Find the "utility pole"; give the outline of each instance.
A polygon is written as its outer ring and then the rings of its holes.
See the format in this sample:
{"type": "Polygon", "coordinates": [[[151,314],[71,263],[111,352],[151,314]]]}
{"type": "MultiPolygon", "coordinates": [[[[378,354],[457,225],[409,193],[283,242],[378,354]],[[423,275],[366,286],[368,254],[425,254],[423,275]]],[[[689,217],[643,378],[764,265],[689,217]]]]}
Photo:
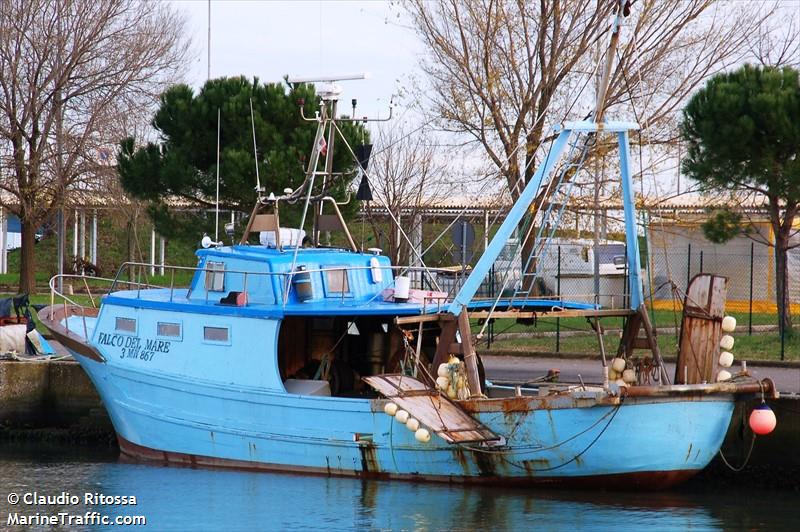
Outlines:
{"type": "Polygon", "coordinates": [[[207,51],[207,80],[210,80],[211,74],[211,0],[208,0],[208,18],[207,51]]]}
{"type": "MultiPolygon", "coordinates": [[[[57,74],[56,78],[59,85],[55,93],[54,102],[56,106],[56,128],[55,132],[56,136],[56,148],[57,152],[56,163],[57,180],[63,180],[63,109],[62,94],[60,86],[61,82],[62,59],[61,55],[65,43],[62,43],[56,55],[57,61],[57,74]]],[[[65,247],[66,237],[65,232],[66,226],[64,212],[64,207],[65,197],[61,197],[60,204],[57,216],[58,228],[58,251],[57,255],[58,265],[57,269],[58,275],[57,290],[63,294],[63,282],[65,255],[65,247]]],[[[63,39],[62,22],[62,17],[60,12],[57,20],[59,40],[63,39]]]]}

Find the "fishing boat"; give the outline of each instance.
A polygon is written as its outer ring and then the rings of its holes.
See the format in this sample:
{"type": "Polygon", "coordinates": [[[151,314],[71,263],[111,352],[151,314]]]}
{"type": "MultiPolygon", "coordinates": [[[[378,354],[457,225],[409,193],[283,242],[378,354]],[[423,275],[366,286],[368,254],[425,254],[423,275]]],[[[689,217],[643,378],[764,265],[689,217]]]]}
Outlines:
{"type": "MultiPolygon", "coordinates": [[[[686,290],[677,371],[667,375],[644,303],[628,138],[636,123],[583,121],[559,125],[549,154],[505,217],[488,246],[454,294],[435,290],[435,270],[394,265],[379,250],[357,247],[335,200],[327,194],[332,178],[332,138],[338,131],[336,112],[337,90],[321,92],[316,135],[302,186],[258,198],[237,245],[205,240],[195,268],[170,267],[167,275],[191,270],[191,285],[155,287],[125,276],[153,265],[125,263],[99,306],[80,305],[58,290],[58,279],[52,280],[54,303],[40,311],[40,320],[84,368],[97,389],[113,423],[123,455],[156,463],[378,478],[517,485],[556,484],[662,488],[686,479],[706,466],[720,449],[737,399],[777,395],[771,380],[752,380],[745,371],[730,375],[720,357],[727,280],[710,274],[699,274],[686,290]],[[566,192],[579,155],[598,134],[617,137],[626,229],[627,304],[621,309],[606,309],[595,304],[532,296],[529,282],[494,299],[474,297],[504,247],[528,216],[558,214],[560,202],[530,207],[543,190],[566,192]],[[542,317],[585,317],[598,330],[601,382],[507,384],[487,380],[475,344],[474,324],[507,317],[530,321],[542,317]],[[600,320],[624,316],[625,326],[615,357],[606,357],[600,320]],[[293,206],[303,208],[300,228],[282,228],[279,213],[293,206]],[[320,238],[326,231],[342,233],[343,248],[321,246],[320,238]],[[431,276],[433,291],[409,287],[413,276],[431,276]],[[307,212],[313,220],[308,237],[304,231],[307,212]]],[[[535,271],[535,256],[552,238],[549,224],[532,224],[527,232],[534,241],[524,272],[535,271]]],[[[367,165],[353,156],[363,180],[368,179],[367,165]]]]}

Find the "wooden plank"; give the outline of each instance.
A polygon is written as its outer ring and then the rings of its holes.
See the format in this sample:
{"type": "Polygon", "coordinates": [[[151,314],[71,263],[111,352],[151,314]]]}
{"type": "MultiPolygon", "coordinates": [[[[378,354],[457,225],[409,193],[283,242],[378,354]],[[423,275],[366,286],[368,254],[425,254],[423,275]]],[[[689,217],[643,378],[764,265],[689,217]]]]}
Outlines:
{"type": "Polygon", "coordinates": [[[457,323],[453,321],[441,323],[441,332],[439,336],[438,343],[433,361],[432,362],[432,372],[435,374],[440,364],[446,362],[448,359],[450,354],[449,350],[451,344],[455,343],[456,339],[457,323]]]}
{"type": "Polygon", "coordinates": [[[725,301],[727,293],[727,278],[709,274],[699,274],[692,279],[686,294],[684,304],[684,314],[682,319],[678,358],[674,383],[679,384],[696,384],[715,381],[718,368],[719,343],[721,335],[721,321],[724,316],[725,301]]]}
{"type": "Polygon", "coordinates": [[[461,350],[466,368],[467,378],[471,396],[481,396],[481,385],[477,361],[477,355],[473,346],[471,330],[469,322],[469,318],[466,313],[462,312],[459,316],[458,323],[461,340],[461,350]]]}
{"type": "Polygon", "coordinates": [[[418,420],[424,426],[430,429],[449,443],[469,443],[500,440],[498,436],[454,403],[434,389],[428,388],[421,382],[411,377],[400,375],[378,375],[362,378],[368,384],[385,397],[391,400],[418,420]],[[428,394],[419,393],[424,388],[428,394]]]}
{"type": "Polygon", "coordinates": [[[655,336],[654,332],[647,309],[643,303],[640,307],[639,312],[642,322],[642,327],[644,330],[647,337],[647,341],[652,352],[655,361],[658,365],[660,369],[662,384],[667,384],[669,379],[665,369],[663,359],[661,355],[656,336],[655,336]]]}
{"type": "Polygon", "coordinates": [[[623,356],[627,357],[631,356],[634,348],[634,342],[638,336],[641,325],[641,316],[637,313],[630,316],[625,325],[621,341],[617,351],[617,356],[623,356]]]}
{"type": "Polygon", "coordinates": [[[424,322],[450,321],[454,321],[454,315],[447,313],[441,314],[426,314],[411,316],[399,316],[394,319],[394,323],[398,325],[413,324],[424,322]]]}
{"type": "Polygon", "coordinates": [[[276,215],[272,214],[257,214],[254,218],[252,225],[250,227],[250,231],[254,231],[258,232],[265,231],[276,231],[278,228],[278,220],[276,215]]]}
{"type": "Polygon", "coordinates": [[[71,316],[97,317],[100,309],[94,308],[82,307],[74,305],[57,305],[44,307],[38,313],[39,320],[52,334],[57,341],[72,351],[100,363],[106,363],[105,359],[96,348],[89,344],[88,339],[67,329],[61,322],[71,316]]]}
{"type": "Polygon", "coordinates": [[[456,343],[451,343],[448,350],[448,353],[453,354],[463,354],[463,348],[462,344],[456,343]]]}

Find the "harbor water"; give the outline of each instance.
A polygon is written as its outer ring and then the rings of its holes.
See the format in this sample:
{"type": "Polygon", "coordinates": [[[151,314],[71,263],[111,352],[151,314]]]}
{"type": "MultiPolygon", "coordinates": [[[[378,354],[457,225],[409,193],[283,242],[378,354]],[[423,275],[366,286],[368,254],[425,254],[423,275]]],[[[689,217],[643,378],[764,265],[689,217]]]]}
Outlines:
{"type": "Polygon", "coordinates": [[[768,490],[749,487],[745,477],[737,486],[711,487],[697,482],[665,492],[656,493],[513,489],[357,479],[167,467],[124,462],[109,448],[85,449],[79,452],[59,446],[2,443],[0,447],[1,530],[434,530],[644,530],[771,530],[800,530],[800,494],[795,490],[768,490]],[[131,521],[141,515],[147,523],[124,526],[100,523],[101,517],[131,521]],[[56,526],[41,523],[48,516],[60,521],[56,526]]]}

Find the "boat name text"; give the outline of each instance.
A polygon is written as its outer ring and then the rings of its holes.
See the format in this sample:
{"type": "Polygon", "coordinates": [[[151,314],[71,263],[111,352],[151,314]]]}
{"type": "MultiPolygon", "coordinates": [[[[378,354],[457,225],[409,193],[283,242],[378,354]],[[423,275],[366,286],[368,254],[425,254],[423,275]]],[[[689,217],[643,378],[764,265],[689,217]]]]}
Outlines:
{"type": "Polygon", "coordinates": [[[171,345],[170,341],[147,338],[142,338],[117,334],[111,334],[100,332],[98,339],[98,344],[120,349],[120,358],[130,358],[139,359],[145,361],[150,361],[156,353],[169,353],[171,345]]]}

